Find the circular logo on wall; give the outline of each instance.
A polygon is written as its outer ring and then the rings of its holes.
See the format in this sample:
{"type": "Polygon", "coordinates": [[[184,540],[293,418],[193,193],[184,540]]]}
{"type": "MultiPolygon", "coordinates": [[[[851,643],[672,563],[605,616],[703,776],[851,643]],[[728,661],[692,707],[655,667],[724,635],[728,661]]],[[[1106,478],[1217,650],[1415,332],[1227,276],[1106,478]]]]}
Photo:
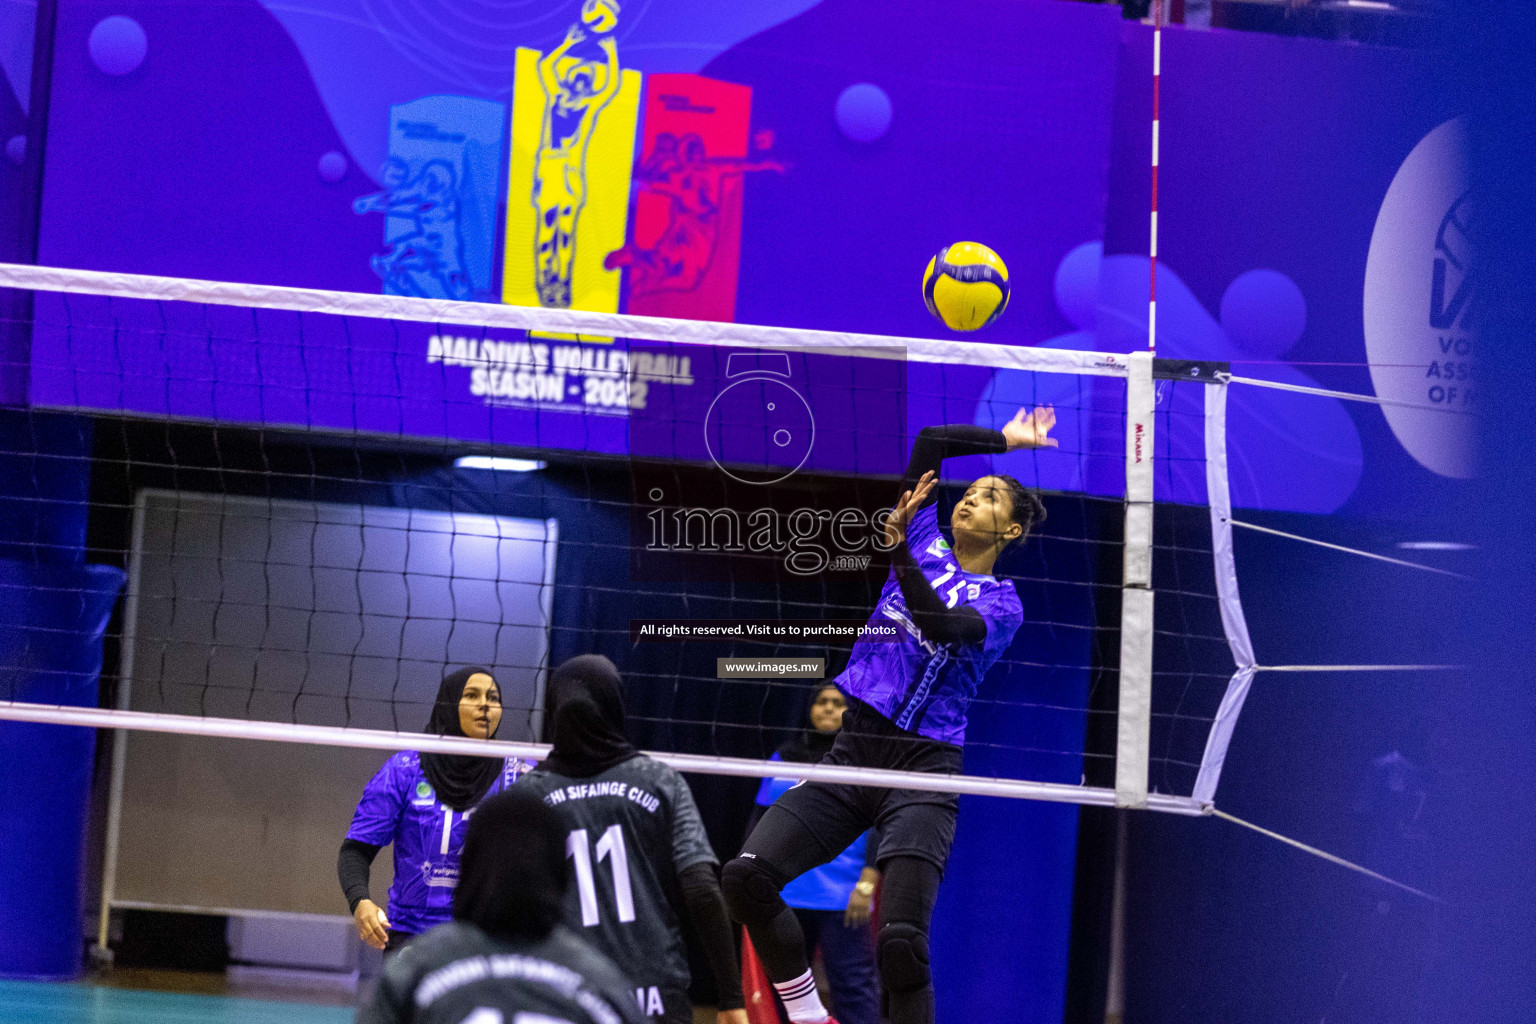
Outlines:
{"type": "Polygon", "coordinates": [[[1467,188],[1465,126],[1459,118],[1437,126],[1414,147],[1395,175],[1380,208],[1371,239],[1366,266],[1363,311],[1365,341],[1374,390],[1379,397],[1404,405],[1382,405],[1383,416],[1406,451],[1424,467],[1445,477],[1470,478],[1475,471],[1475,346],[1472,331],[1477,301],[1472,257],[1478,236],[1480,207],[1467,188]]]}

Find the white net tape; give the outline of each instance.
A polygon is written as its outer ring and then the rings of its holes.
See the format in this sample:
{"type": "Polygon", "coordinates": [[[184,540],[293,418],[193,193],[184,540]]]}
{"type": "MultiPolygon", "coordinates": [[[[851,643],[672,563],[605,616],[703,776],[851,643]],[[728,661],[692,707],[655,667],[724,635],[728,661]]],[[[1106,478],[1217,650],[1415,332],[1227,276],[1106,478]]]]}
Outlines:
{"type": "MultiPolygon", "coordinates": [[[[710,349],[831,353],[928,364],[943,374],[974,370],[1051,375],[1063,383],[1030,385],[1039,399],[1082,414],[1065,422],[1059,459],[1077,462],[1073,484],[1046,497],[1053,514],[1014,575],[1027,598],[1025,634],[1040,638],[1080,637],[1079,660],[1063,665],[1017,644],[998,671],[1011,681],[979,696],[971,719],[996,716],[1022,731],[983,730],[967,744],[981,771],[953,777],[917,776],[861,769],[795,765],[697,750],[701,742],[742,749],[741,734],[785,729],[784,702],[772,684],[759,684],[764,709],[756,720],[736,720],[702,706],[683,682],[689,671],[636,670],[630,682],[672,691],[672,703],[659,712],[637,711],[647,728],[663,724],[678,749],[655,748],[655,756],[685,771],[740,776],[779,776],[1197,813],[1212,801],[1234,723],[1255,670],[1238,599],[1225,475],[1224,366],[1155,366],[1148,357],[528,308],[0,264],[0,287],[58,294],[64,301],[45,328],[64,340],[88,330],[127,330],[111,310],[77,299],[88,295],[127,305],[154,303],[159,315],[129,317],[140,332],[146,323],[184,324],[176,310],[205,306],[281,311],[303,317],[377,320],[629,339],[710,349]],[[1153,480],[1165,471],[1203,482],[1210,509],[1153,503],[1153,480]],[[1009,778],[987,773],[992,752],[1019,760],[1039,755],[1041,778],[1009,778]],[[1120,462],[1133,493],[1092,494],[1092,466],[1120,462]],[[1203,414],[1163,396],[1173,389],[1204,391],[1203,414]],[[1112,722],[1117,740],[1091,738],[1100,719],[1112,722]],[[1046,720],[1091,734],[1073,744],[1046,720]],[[1056,679],[1092,679],[1075,695],[1056,679]]],[[[399,646],[392,685],[376,693],[349,681],[337,718],[303,722],[300,707],[324,707],[320,669],[307,663],[297,685],[263,680],[261,666],[235,673],[241,643],[221,640],[219,617],[250,606],[268,617],[324,615],[319,604],[277,600],[271,559],[238,560],[221,549],[208,558],[219,587],[170,595],[129,592],[166,603],[171,622],[207,618],[207,636],[161,636],[157,669],[146,654],[153,637],[135,636],[134,695],[113,709],[48,705],[0,692],[0,719],[395,750],[470,750],[490,756],[539,756],[536,742],[473,744],[411,731],[423,698],[403,693],[406,663],[454,661],[451,640],[424,656],[399,646]],[[203,675],[196,699],[167,696],[167,664],[197,646],[203,675]],[[402,705],[410,710],[391,730],[372,727],[385,707],[392,717],[402,705]],[[261,594],[242,582],[259,570],[269,581],[261,594]]],[[[247,472],[223,452],[195,467],[167,441],[155,466],[124,441],[125,476],[200,492],[247,472]]],[[[775,585],[757,605],[781,618],[805,614],[862,620],[871,604],[827,591],[811,598],[775,585]]],[[[499,630],[500,579],[480,599],[460,601],[436,619],[447,631],[499,630]]],[[[338,482],[307,448],[311,469],[287,474],[317,494],[338,482]]],[[[258,424],[249,426],[261,464],[276,466],[275,440],[258,424]]],[[[560,546],[623,547],[625,538],[571,537],[563,522],[560,546]]],[[[605,581],[591,578],[564,599],[592,606],[605,581]]],[[[252,488],[276,509],[275,468],[252,488]]],[[[301,660],[314,655],[300,642],[261,649],[301,660]]],[[[313,512],[309,546],[324,550],[326,522],[313,512]]],[[[591,510],[628,502],[591,491],[583,499],[591,510]]],[[[622,627],[590,620],[580,627],[599,638],[622,627]]],[[[1050,489],[1062,474],[1045,470],[1025,483],[1050,489]]],[[[720,588],[702,583],[682,600],[715,598],[720,588]]],[[[156,555],[169,564],[196,553],[167,547],[156,555]]],[[[521,666],[540,674],[549,660],[543,652],[521,666]]],[[[729,583],[730,596],[748,603],[751,587],[729,583]]],[[[353,532],[372,543],[374,525],[360,523],[353,532]]],[[[536,693],[527,704],[531,729],[540,710],[536,693]]],[[[145,420],[124,408],[113,422],[145,420]]],[[[312,589],[320,574],[313,561],[306,568],[312,589]]],[[[359,554],[352,575],[366,570],[359,554]]]]}

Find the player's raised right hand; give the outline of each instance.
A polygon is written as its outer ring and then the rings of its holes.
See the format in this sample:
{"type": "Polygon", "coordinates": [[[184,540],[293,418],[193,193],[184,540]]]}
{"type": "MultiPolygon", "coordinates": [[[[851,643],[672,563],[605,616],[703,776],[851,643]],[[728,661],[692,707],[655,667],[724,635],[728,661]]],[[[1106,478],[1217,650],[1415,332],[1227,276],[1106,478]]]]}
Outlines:
{"type": "Polygon", "coordinates": [[[1053,406],[1036,406],[1031,412],[1020,408],[1013,419],[1001,429],[1010,451],[1023,447],[1037,448],[1058,446],[1058,441],[1047,436],[1057,421],[1053,406]]]}
{"type": "Polygon", "coordinates": [[[919,480],[914,489],[904,492],[885,521],[885,540],[888,549],[892,549],[904,540],[906,529],[913,516],[921,508],[936,484],[936,474],[932,471],[927,471],[919,480]]]}
{"type": "Polygon", "coordinates": [[[354,920],[360,939],[372,947],[380,950],[384,949],[388,939],[388,931],[390,924],[383,910],[371,900],[363,899],[358,903],[354,913],[354,920]]]}

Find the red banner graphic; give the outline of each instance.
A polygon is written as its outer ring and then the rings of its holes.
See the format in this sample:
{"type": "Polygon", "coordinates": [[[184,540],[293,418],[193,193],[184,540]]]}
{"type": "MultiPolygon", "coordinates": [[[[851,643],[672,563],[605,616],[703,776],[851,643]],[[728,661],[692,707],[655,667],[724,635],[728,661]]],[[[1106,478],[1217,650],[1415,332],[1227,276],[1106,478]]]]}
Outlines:
{"type": "MultiPolygon", "coordinates": [[[[690,74],[655,74],[646,78],[640,156],[635,172],[635,203],[629,244],[607,256],[607,267],[626,267],[626,311],[637,314],[722,321],[734,320],[741,234],[744,178],[749,172],[785,169],[760,150],[749,155],[751,88],[690,74]]],[[[763,132],[755,142],[771,144],[771,135],[763,132]]]]}

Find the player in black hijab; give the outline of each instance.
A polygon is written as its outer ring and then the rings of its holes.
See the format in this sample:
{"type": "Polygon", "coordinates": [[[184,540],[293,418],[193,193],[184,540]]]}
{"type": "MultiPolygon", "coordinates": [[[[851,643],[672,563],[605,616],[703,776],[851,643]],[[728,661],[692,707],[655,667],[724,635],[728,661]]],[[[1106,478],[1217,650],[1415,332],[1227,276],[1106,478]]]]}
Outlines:
{"type": "Polygon", "coordinates": [[[641,1024],[630,983],[613,962],[560,922],[568,877],[564,862],[565,832],[558,815],[532,793],[514,788],[486,799],[471,816],[461,859],[461,877],[453,898],[453,922],[433,929],[389,961],[379,985],[357,1016],[359,1024],[458,1024],[465,1021],[561,1020],[577,1024],[641,1024]]]}
{"type": "Polygon", "coordinates": [[[571,778],[583,778],[599,774],[625,761],[641,755],[625,736],[625,717],[619,673],[611,661],[601,655],[581,655],[570,659],[557,667],[547,688],[546,704],[550,711],[546,718],[545,739],[553,744],[550,755],[537,766],[571,778]]]}
{"type": "Polygon", "coordinates": [[[515,786],[536,793],[559,815],[567,832],[567,852],[577,883],[565,897],[565,921],[613,958],[636,986],[635,996],[645,1016],[671,1024],[688,1024],[694,1019],[687,993],[690,977],[679,925],[679,910],[686,906],[719,989],[719,1024],[746,1024],[733,931],[725,912],[717,866],[689,787],[673,769],[636,751],[626,737],[621,677],[612,662],[596,654],[573,658],[556,668],[547,688],[547,733],[554,746],[549,756],[515,786]]]}
{"type": "Polygon", "coordinates": [[[558,815],[531,794],[514,788],[483,805],[471,819],[460,863],[460,881],[453,898],[453,920],[470,922],[494,937],[541,939],[560,922],[564,895],[570,883],[566,872],[563,833],[558,815]]]}
{"type": "MultiPolygon", "coordinates": [[[[441,736],[473,736],[479,739],[493,739],[499,726],[501,697],[490,670],[479,666],[468,666],[449,674],[442,680],[425,732],[441,736]],[[476,701],[467,709],[461,706],[467,684],[478,674],[492,680],[482,700],[476,701]],[[470,731],[466,731],[464,719],[467,715],[471,718],[470,731]]],[[[422,752],[420,758],[422,769],[440,802],[460,813],[475,806],[488,791],[502,770],[502,762],[495,758],[422,752]]]]}
{"type": "MultiPolygon", "coordinates": [[[[489,794],[508,787],[531,766],[520,759],[402,751],[389,758],[366,786],[338,855],[338,878],[362,940],[392,953],[429,928],[449,920],[452,895],[459,873],[459,856],[471,810],[489,794]],[[388,914],[370,898],[370,865],[384,845],[393,845],[396,868],[388,899],[388,914]]],[[[425,730],[428,734],[490,740],[495,736],[502,716],[500,689],[488,668],[468,665],[442,678],[425,730]]]]}

